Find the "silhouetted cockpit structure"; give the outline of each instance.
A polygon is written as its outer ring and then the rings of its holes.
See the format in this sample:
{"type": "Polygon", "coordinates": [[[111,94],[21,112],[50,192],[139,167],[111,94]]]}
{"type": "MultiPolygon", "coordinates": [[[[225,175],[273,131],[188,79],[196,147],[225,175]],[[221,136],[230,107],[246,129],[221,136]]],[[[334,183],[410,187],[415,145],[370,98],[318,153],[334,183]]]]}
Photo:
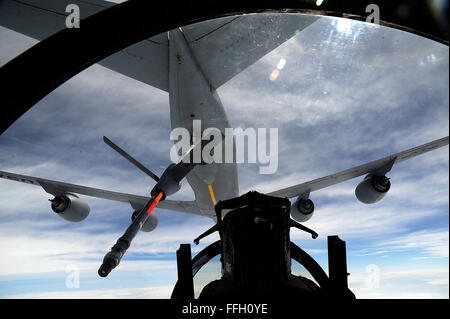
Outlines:
{"type": "Polygon", "coordinates": [[[220,233],[220,240],[208,246],[191,260],[190,244],[183,244],[177,252],[178,270],[179,278],[172,295],[173,300],[194,299],[193,278],[200,268],[220,253],[222,268],[222,277],[206,285],[199,296],[200,300],[214,301],[247,298],[327,298],[352,300],[356,297],[348,288],[345,243],[336,236],[328,236],[329,277],[315,260],[299,247],[290,241],[290,227],[296,227],[311,234],[314,239],[318,236],[314,231],[290,219],[290,210],[291,204],[289,200],[265,195],[255,192],[249,192],[239,197],[219,202],[215,207],[218,223],[194,240],[197,244],[200,239],[216,231],[220,233]],[[297,276],[291,273],[291,258],[304,266],[318,284],[302,276],[297,276]],[[228,211],[222,219],[224,210],[228,211]]]}

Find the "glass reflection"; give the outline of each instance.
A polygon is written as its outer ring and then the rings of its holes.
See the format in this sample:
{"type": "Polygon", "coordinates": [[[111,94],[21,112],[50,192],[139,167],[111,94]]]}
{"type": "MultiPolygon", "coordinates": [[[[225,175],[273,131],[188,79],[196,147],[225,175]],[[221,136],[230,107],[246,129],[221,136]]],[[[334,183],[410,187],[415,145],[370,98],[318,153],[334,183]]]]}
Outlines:
{"type": "MultiPolygon", "coordinates": [[[[232,128],[278,128],[278,170],[273,174],[259,175],[259,163],[242,163],[237,167],[240,194],[253,190],[268,192],[333,173],[448,135],[449,129],[449,46],[403,31],[336,17],[318,17],[305,27],[306,14],[285,14],[290,37],[216,89],[232,128]]],[[[111,137],[160,175],[169,161],[171,121],[168,94],[162,90],[95,64],[55,90],[24,115],[0,137],[0,170],[145,196],[152,187],[147,177],[113,154],[102,142],[102,135],[111,137]]],[[[314,241],[299,233],[292,231],[291,239],[306,251],[326,249],[326,235],[339,234],[347,243],[350,287],[360,299],[395,296],[448,297],[448,147],[400,164],[392,173],[392,192],[376,206],[364,206],[355,200],[354,189],[359,181],[353,180],[313,193],[317,213],[306,225],[318,232],[321,239],[314,241]],[[365,286],[367,264],[374,264],[391,276],[381,277],[378,291],[365,286]]],[[[137,236],[122,270],[132,275],[135,268],[147,270],[152,276],[128,279],[126,284],[119,281],[110,287],[95,276],[99,260],[115,238],[128,224],[132,210],[128,204],[88,198],[93,214],[82,224],[65,224],[49,212],[46,193],[34,186],[0,180],[1,241],[6,257],[1,260],[1,276],[23,280],[45,274],[60,279],[68,263],[80,264],[91,284],[81,282],[83,289],[155,286],[155,277],[159,286],[172,286],[176,273],[173,254],[180,242],[188,242],[213,224],[211,219],[164,210],[158,210],[160,224],[154,232],[137,236]],[[151,252],[150,256],[141,262],[141,254],[151,252]]],[[[35,43],[28,38],[2,28],[0,34],[1,64],[35,43]]],[[[198,273],[195,285],[197,296],[205,282],[220,276],[220,263],[216,260],[198,273]]],[[[194,192],[188,183],[184,183],[182,189],[170,199],[194,200],[194,192]]],[[[280,30],[275,23],[268,25],[264,38],[273,42],[280,30]]],[[[202,49],[197,52],[200,65],[215,54],[202,49]]],[[[250,53],[246,51],[234,51],[233,62],[250,53]]],[[[202,22],[213,29],[220,25],[220,19],[202,22]]],[[[49,291],[44,281],[35,295],[49,291]]],[[[265,14],[277,22],[280,14],[265,14]]],[[[1,291],[0,297],[10,295],[12,291],[1,291]]],[[[59,288],[54,290],[63,295],[68,291],[59,288]]],[[[226,17],[227,23],[240,17],[226,17]]],[[[326,269],[326,260],[320,260],[320,265],[326,269]]],[[[192,25],[181,28],[186,30],[195,29],[192,25]]],[[[28,291],[17,289],[19,295],[28,291]]]]}

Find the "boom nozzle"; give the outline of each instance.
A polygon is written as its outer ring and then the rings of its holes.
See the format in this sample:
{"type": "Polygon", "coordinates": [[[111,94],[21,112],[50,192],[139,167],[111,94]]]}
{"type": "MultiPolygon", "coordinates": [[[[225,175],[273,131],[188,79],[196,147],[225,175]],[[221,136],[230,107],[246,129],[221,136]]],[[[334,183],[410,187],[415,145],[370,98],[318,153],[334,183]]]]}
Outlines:
{"type": "MultiPolygon", "coordinates": [[[[147,203],[133,219],[131,224],[122,236],[105,256],[103,262],[98,271],[99,276],[104,277],[108,276],[113,269],[118,266],[122,257],[130,246],[131,242],[138,232],[142,227],[160,200],[164,200],[166,195],[170,195],[178,191],[181,187],[180,181],[194,168],[196,164],[180,162],[169,165],[163,173],[160,178],[147,169],[140,163],[111,141],[104,136],[104,141],[115,150],[148,175],[154,179],[157,183],[153,188],[151,192],[151,197],[147,203]]],[[[188,153],[192,150],[192,146],[188,153]]],[[[186,153],[183,158],[188,155],[186,153]]]]}
{"type": "Polygon", "coordinates": [[[111,250],[111,251],[106,254],[103,260],[103,262],[98,271],[98,274],[102,277],[106,277],[114,268],[118,266],[122,257],[130,245],[129,241],[122,237],[121,236],[111,250]]]}
{"type": "Polygon", "coordinates": [[[127,250],[130,246],[133,239],[146,221],[149,216],[160,200],[163,197],[164,193],[160,192],[156,197],[152,197],[143,208],[136,216],[133,220],[131,224],[127,229],[123,235],[123,236],[118,239],[116,243],[111,249],[111,251],[106,254],[103,260],[103,262],[98,271],[98,273],[101,277],[105,277],[119,264],[121,259],[127,250]]]}

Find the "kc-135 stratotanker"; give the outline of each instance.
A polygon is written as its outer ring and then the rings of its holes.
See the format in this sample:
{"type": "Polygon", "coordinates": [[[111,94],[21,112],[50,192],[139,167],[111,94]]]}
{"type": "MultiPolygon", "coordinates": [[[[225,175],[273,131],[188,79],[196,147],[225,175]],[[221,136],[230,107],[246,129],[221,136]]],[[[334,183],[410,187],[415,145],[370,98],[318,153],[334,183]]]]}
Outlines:
{"type": "MultiPolygon", "coordinates": [[[[230,282],[249,283],[256,284],[261,277],[252,277],[250,268],[263,264],[269,268],[259,270],[259,275],[271,273],[271,288],[276,284],[297,291],[300,285],[305,290],[321,293],[315,285],[306,280],[292,277],[286,255],[308,263],[309,267],[324,285],[343,291],[345,296],[352,296],[344,279],[345,244],[337,238],[329,237],[329,261],[335,264],[336,273],[328,278],[339,282],[329,285],[322,270],[300,249],[289,241],[289,227],[296,227],[317,236],[315,232],[300,224],[313,216],[314,204],[310,197],[312,192],[364,175],[355,192],[357,199],[366,204],[376,203],[386,195],[391,187],[390,178],[386,176],[396,164],[447,145],[449,136],[316,179],[263,194],[249,193],[240,197],[236,163],[188,163],[184,160],[193,152],[181,154],[178,163],[171,163],[159,177],[105,136],[104,142],[156,182],[148,197],[105,190],[8,172],[0,171],[1,178],[39,186],[52,196],[51,209],[60,217],[71,222],[80,222],[88,216],[91,208],[77,195],[84,195],[129,203],[133,211],[131,225],[106,255],[99,270],[99,275],[105,277],[117,266],[139,230],[150,232],[157,227],[158,219],[154,207],[212,218],[217,224],[205,234],[219,231],[222,241],[204,254],[221,253],[224,272],[224,280],[207,287],[202,296],[234,295],[236,288],[229,286],[230,282]],[[191,201],[172,200],[168,198],[178,191],[185,177],[196,197],[191,201]],[[248,240],[273,238],[267,257],[255,245],[244,246],[237,236],[243,236],[248,240]],[[296,199],[291,205],[289,198],[296,199]]],[[[100,61],[100,65],[169,93],[171,129],[183,128],[192,133],[194,120],[200,120],[203,128],[213,127],[224,133],[230,126],[227,115],[216,90],[223,84],[304,29],[320,20],[321,16],[264,13],[218,18],[211,24],[202,22],[168,31],[133,45],[125,51],[118,52],[100,61]]],[[[1,0],[0,5],[0,25],[42,41],[65,27],[65,3],[77,2],[83,19],[115,5],[109,2],[98,0],[71,1],[41,0],[1,0]]],[[[191,254],[182,251],[187,247],[180,249],[179,268],[188,265],[191,278],[201,266],[194,257],[191,268],[185,257],[191,254]]],[[[181,280],[174,290],[174,297],[191,295],[185,276],[181,275],[181,280]]],[[[260,291],[264,292],[268,286],[263,286],[260,291]]],[[[200,143],[192,148],[204,146],[200,143]]]]}

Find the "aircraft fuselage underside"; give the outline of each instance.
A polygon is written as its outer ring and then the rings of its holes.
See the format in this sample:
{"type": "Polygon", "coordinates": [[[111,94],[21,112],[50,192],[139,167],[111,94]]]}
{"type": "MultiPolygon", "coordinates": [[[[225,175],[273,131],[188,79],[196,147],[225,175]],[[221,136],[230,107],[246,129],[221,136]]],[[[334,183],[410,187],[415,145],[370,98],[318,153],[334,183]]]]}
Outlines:
{"type": "MultiPolygon", "coordinates": [[[[186,129],[193,135],[193,120],[201,120],[202,129],[213,127],[218,129],[224,134],[225,128],[230,127],[227,116],[216,90],[211,86],[201,69],[201,61],[197,61],[186,40],[181,29],[169,31],[169,92],[171,129],[182,127],[186,129]]],[[[201,211],[205,211],[205,215],[210,215],[214,207],[214,200],[218,201],[235,197],[239,195],[236,163],[213,163],[204,165],[197,165],[186,177],[195,194],[196,202],[201,211]]]]}

